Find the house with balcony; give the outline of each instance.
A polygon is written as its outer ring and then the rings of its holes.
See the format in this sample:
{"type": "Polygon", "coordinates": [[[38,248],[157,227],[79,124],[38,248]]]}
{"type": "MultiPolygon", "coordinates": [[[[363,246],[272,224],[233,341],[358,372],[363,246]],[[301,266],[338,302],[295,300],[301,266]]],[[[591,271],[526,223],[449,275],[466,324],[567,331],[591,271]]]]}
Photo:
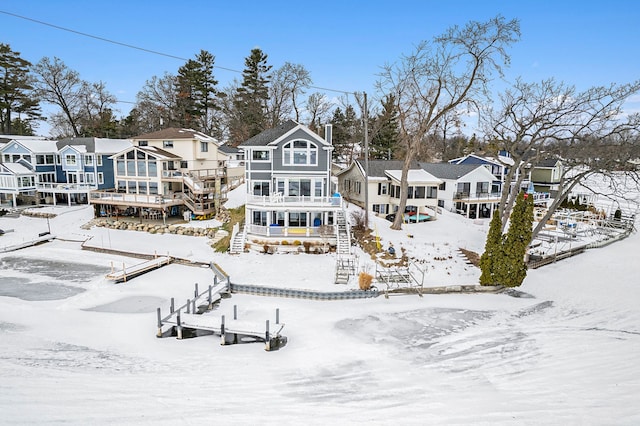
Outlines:
{"type": "Polygon", "coordinates": [[[438,194],[438,206],[447,210],[459,213],[469,218],[491,218],[500,201],[501,192],[494,192],[496,186],[494,185],[495,175],[491,173],[486,165],[478,163],[466,164],[436,163],[419,163],[424,170],[441,179],[438,194]]]}
{"type": "Polygon", "coordinates": [[[168,128],[160,131],[141,135],[132,139],[133,145],[111,156],[115,185],[109,190],[92,192],[90,202],[96,206],[96,212],[100,215],[128,215],[153,218],[172,216],[189,217],[196,219],[208,219],[215,216],[232,185],[237,186],[244,177],[244,167],[240,164],[228,167],[229,156],[219,150],[219,144],[215,138],[191,129],[168,128]]]}
{"type": "MultiPolygon", "coordinates": [[[[131,146],[131,141],[118,139],[92,138],[71,138],[58,141],[51,141],[35,138],[17,139],[5,143],[0,149],[0,158],[5,165],[20,164],[30,170],[35,177],[36,190],[32,191],[23,188],[0,189],[0,194],[12,194],[12,204],[52,204],[63,203],[68,205],[75,204],[87,204],[90,191],[113,186],[113,167],[109,156],[127,146],[131,146]]],[[[3,170],[4,175],[17,168],[10,167],[3,170]]],[[[21,179],[25,180],[24,171],[21,169],[21,179]]]]}
{"type": "MultiPolygon", "coordinates": [[[[369,160],[368,165],[368,177],[366,181],[368,185],[368,209],[378,215],[383,216],[397,212],[400,203],[401,187],[401,175],[404,161],[398,160],[369,160]]],[[[412,216],[437,218],[437,210],[438,188],[442,181],[420,167],[419,163],[415,162],[410,167],[408,175],[408,189],[406,209],[409,221],[412,216]]],[[[338,173],[338,189],[345,199],[365,209],[365,178],[367,174],[365,170],[365,164],[363,160],[355,160],[351,165],[338,173]]]]}
{"type": "Polygon", "coordinates": [[[266,130],[242,143],[239,147],[244,151],[245,165],[245,180],[247,190],[245,208],[245,225],[243,229],[234,233],[232,252],[243,251],[245,244],[256,245],[261,251],[263,244],[282,244],[289,245],[296,242],[309,242],[326,243],[330,246],[336,246],[339,253],[343,250],[350,253],[350,237],[342,197],[331,189],[331,162],[333,147],[331,141],[331,127],[327,126],[325,140],[305,126],[290,120],[274,128],[266,130]]]}
{"type": "Polygon", "coordinates": [[[463,157],[456,158],[448,161],[451,164],[469,164],[484,165],[493,174],[494,178],[490,192],[497,193],[501,191],[506,177],[509,172],[510,167],[514,166],[514,162],[509,153],[505,151],[500,151],[496,157],[486,157],[475,154],[470,154],[463,157]]]}

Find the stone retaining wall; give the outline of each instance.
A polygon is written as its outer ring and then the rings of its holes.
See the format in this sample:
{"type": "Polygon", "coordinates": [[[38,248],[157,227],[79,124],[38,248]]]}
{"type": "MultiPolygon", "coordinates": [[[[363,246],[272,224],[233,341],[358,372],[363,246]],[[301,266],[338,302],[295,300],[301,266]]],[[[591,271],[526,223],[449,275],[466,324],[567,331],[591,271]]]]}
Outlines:
{"type": "Polygon", "coordinates": [[[137,223],[108,219],[94,219],[85,226],[89,227],[94,226],[105,227],[110,229],[146,232],[153,234],[171,234],[213,238],[218,237],[228,232],[221,229],[215,228],[206,228],[188,227],[177,225],[154,224],[144,223],[137,223]]]}

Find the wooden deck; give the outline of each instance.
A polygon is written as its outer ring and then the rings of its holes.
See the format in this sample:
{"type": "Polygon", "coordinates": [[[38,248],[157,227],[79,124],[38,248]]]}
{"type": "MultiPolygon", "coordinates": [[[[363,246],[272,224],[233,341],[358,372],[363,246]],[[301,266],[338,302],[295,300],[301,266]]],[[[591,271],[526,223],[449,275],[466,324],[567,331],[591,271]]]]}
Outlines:
{"type": "Polygon", "coordinates": [[[114,270],[110,273],[106,275],[107,279],[115,281],[117,283],[125,282],[129,279],[133,278],[171,263],[171,258],[168,256],[161,256],[142,263],[128,267],[124,267],[120,270],[114,270]]]}

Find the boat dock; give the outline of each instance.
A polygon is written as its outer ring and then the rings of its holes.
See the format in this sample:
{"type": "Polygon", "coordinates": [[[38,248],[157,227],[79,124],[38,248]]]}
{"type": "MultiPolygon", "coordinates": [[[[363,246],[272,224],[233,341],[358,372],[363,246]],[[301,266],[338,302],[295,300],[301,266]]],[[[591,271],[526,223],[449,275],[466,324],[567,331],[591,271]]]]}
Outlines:
{"type": "Polygon", "coordinates": [[[280,323],[279,309],[276,309],[274,328],[270,329],[270,320],[268,319],[263,322],[247,320],[238,320],[237,304],[233,306],[233,316],[209,314],[214,307],[214,303],[218,301],[226,294],[230,293],[230,278],[215,264],[211,262],[210,267],[214,273],[214,283],[200,293],[197,282],[194,289],[193,298],[187,299],[185,304],[177,308],[175,306],[175,299],[171,298],[169,314],[163,317],[161,308],[157,308],[157,337],[174,336],[181,340],[185,337],[185,331],[190,334],[194,331],[202,330],[221,337],[221,345],[235,344],[243,342],[264,342],[266,351],[277,350],[286,344],[287,338],[281,335],[284,324],[280,323]],[[166,325],[170,328],[165,330],[166,325]]]}
{"type": "Polygon", "coordinates": [[[106,275],[107,279],[115,281],[117,283],[125,282],[129,279],[133,278],[164,266],[170,264],[172,261],[171,257],[167,256],[160,256],[139,264],[128,267],[123,266],[122,270],[115,270],[112,263],[112,272],[106,275]]]}

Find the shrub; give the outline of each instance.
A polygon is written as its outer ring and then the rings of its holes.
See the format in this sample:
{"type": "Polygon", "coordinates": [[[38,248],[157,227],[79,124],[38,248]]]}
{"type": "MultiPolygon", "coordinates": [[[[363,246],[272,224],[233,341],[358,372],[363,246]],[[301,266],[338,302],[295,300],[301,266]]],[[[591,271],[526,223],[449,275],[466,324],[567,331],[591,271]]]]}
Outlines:
{"type": "Polygon", "coordinates": [[[293,240],[293,245],[296,246],[300,246],[302,244],[301,241],[297,240],[295,240],[294,242],[293,240]]]}
{"type": "Polygon", "coordinates": [[[281,243],[281,245],[289,245],[289,242],[287,240],[283,240],[281,243]]]}
{"type": "Polygon", "coordinates": [[[310,253],[311,242],[307,241],[306,240],[303,244],[305,252],[306,254],[310,253]]]}
{"type": "Polygon", "coordinates": [[[360,290],[368,290],[372,287],[371,286],[373,280],[373,276],[372,275],[365,272],[360,272],[359,275],[359,286],[360,290]]]}

